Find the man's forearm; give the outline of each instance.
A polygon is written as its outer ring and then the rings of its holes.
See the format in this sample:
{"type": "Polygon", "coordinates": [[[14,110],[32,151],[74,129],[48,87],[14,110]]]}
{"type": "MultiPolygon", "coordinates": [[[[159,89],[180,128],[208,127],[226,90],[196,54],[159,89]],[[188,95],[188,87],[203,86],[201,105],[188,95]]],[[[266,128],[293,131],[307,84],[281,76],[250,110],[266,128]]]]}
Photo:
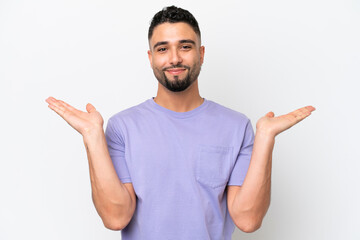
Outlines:
{"type": "Polygon", "coordinates": [[[232,193],[234,196],[233,201],[229,207],[232,209],[232,214],[235,219],[238,226],[245,226],[249,225],[252,227],[244,227],[253,231],[260,227],[262,220],[268,209],[270,202],[271,175],[272,155],[275,140],[273,136],[258,131],[255,136],[254,145],[250,165],[246,177],[242,186],[238,188],[236,192],[232,193]]]}
{"type": "Polygon", "coordinates": [[[94,131],[90,134],[84,135],[84,142],[88,158],[93,200],[95,206],[106,227],[111,229],[118,230],[126,226],[129,221],[130,221],[135,209],[136,201],[131,195],[126,187],[119,179],[113,165],[109,154],[103,129],[94,131]]]}
{"type": "Polygon", "coordinates": [[[246,177],[242,186],[229,186],[227,195],[229,211],[232,218],[237,226],[244,231],[250,232],[255,230],[260,227],[262,220],[266,213],[270,203],[272,153],[275,141],[275,136],[295,125],[310,115],[315,108],[311,106],[307,106],[284,115],[275,117],[274,112],[268,112],[266,115],[259,119],[256,125],[256,133],[250,165],[246,177]]]}

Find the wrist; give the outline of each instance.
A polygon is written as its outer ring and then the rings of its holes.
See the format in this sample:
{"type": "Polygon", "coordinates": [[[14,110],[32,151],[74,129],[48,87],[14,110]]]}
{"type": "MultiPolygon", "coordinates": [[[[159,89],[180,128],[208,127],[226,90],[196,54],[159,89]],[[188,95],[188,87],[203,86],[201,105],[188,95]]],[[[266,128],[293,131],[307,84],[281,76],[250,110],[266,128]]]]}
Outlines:
{"type": "Polygon", "coordinates": [[[267,139],[271,140],[275,139],[276,135],[274,132],[269,129],[257,128],[256,129],[256,136],[259,137],[264,138],[262,139],[267,139]]]}
{"type": "Polygon", "coordinates": [[[270,132],[267,131],[257,130],[255,135],[254,144],[254,149],[262,149],[264,148],[270,150],[271,152],[273,148],[275,143],[275,135],[270,132]]]}
{"type": "Polygon", "coordinates": [[[91,142],[104,136],[104,132],[103,127],[99,125],[100,126],[96,126],[90,129],[86,129],[82,134],[84,142],[87,143],[87,142],[91,142]]]}

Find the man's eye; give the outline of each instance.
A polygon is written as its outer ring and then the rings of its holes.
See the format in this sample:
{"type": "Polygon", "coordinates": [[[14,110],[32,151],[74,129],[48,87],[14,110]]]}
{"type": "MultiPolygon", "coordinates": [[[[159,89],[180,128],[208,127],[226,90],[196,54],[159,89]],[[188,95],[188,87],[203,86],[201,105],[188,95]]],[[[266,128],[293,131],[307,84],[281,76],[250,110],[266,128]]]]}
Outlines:
{"type": "Polygon", "coordinates": [[[191,49],[191,46],[189,45],[183,45],[182,48],[188,50],[186,49],[191,49]]]}
{"type": "Polygon", "coordinates": [[[162,52],[166,51],[166,48],[158,48],[157,52],[158,50],[158,52],[162,52]]]}

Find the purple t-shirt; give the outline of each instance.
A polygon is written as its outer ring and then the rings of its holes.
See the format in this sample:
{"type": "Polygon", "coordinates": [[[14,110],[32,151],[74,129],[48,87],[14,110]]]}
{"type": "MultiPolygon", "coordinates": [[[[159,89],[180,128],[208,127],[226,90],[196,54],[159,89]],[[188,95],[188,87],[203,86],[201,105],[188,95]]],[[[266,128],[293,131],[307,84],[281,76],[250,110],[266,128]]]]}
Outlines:
{"type": "Polygon", "coordinates": [[[124,183],[132,182],[137,198],[137,203],[135,212],[128,226],[121,231],[123,240],[187,240],[230,239],[234,229],[234,224],[227,210],[226,197],[226,185],[242,185],[247,172],[251,156],[254,138],[253,130],[249,119],[243,114],[206,99],[199,107],[187,112],[176,112],[162,107],[151,98],[138,105],[119,112],[110,118],[106,130],[106,138],[111,158],[120,180],[124,183]]]}

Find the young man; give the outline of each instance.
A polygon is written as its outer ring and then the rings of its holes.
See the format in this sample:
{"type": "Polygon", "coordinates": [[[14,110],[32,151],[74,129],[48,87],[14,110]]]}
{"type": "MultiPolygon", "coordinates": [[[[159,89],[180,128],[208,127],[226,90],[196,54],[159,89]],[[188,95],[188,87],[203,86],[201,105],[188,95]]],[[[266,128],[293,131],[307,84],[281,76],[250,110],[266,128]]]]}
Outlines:
{"type": "Polygon", "coordinates": [[[277,117],[271,111],[257,122],[255,137],[248,117],[244,115],[201,97],[198,88],[198,77],[204,58],[204,48],[201,44],[201,35],[196,19],[187,11],[173,6],[164,9],[155,15],[151,23],[148,36],[150,49],[148,53],[151,66],[159,83],[157,95],[138,105],[120,112],[109,119],[105,135],[103,129],[103,118],[90,103],[86,107],[87,112],[82,112],[61,101],[51,97],[46,100],[50,108],[62,117],[83,136],[89,163],[93,202],[105,226],[110,229],[118,230],[122,229],[122,239],[182,239],[230,239],[235,225],[244,232],[252,232],[259,228],[269,206],[270,200],[271,171],[272,153],[275,136],[310,115],[314,108],[310,106],[299,109],[289,114],[277,117]]]}

